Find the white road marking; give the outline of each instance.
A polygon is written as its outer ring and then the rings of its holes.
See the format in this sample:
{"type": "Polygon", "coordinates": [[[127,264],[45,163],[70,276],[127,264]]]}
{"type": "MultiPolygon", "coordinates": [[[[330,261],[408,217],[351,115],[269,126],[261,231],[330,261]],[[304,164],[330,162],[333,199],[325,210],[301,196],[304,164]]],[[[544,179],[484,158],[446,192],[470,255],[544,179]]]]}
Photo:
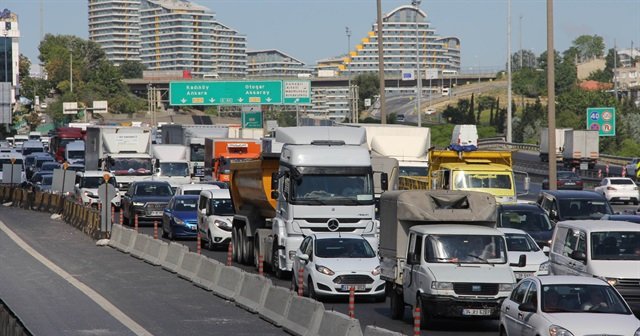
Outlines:
{"type": "Polygon", "coordinates": [[[97,292],[78,280],[51,261],[36,251],[18,236],[0,220],[0,229],[6,234],[19,246],[37,260],[52,271],[61,277],[88,297],[112,316],[138,336],[154,335],[148,331],[129,317],[97,292]]]}

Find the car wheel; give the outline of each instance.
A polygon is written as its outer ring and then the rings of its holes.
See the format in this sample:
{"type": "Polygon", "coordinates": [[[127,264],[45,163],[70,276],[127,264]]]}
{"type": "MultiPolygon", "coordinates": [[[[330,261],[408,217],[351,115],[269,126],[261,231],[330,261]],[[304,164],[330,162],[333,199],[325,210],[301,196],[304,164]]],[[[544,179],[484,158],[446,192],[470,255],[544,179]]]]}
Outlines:
{"type": "Polygon", "coordinates": [[[319,298],[316,292],[315,291],[312,279],[309,276],[307,288],[308,297],[315,300],[319,301],[319,298]]]}
{"type": "Polygon", "coordinates": [[[384,294],[380,295],[379,295],[375,297],[374,301],[378,303],[382,303],[386,301],[386,295],[384,294]]]}
{"type": "Polygon", "coordinates": [[[638,205],[639,203],[638,199],[634,199],[633,202],[634,205],[638,205]]]}
{"type": "Polygon", "coordinates": [[[125,212],[123,212],[123,222],[122,224],[124,225],[129,226],[130,222],[129,217],[128,218],[125,214],[125,212]]]}
{"type": "Polygon", "coordinates": [[[171,241],[174,241],[175,239],[171,225],[169,225],[168,239],[171,241]]]}
{"type": "Polygon", "coordinates": [[[165,239],[168,237],[167,230],[166,232],[165,228],[163,224],[162,231],[162,238],[166,238],[165,239]]]}
{"type": "Polygon", "coordinates": [[[244,237],[243,242],[240,247],[242,249],[243,261],[244,264],[249,265],[254,261],[253,254],[253,249],[252,242],[247,235],[247,226],[243,227],[241,233],[244,237]]]}
{"type": "Polygon", "coordinates": [[[399,320],[404,317],[404,313],[405,307],[402,295],[395,290],[391,289],[390,294],[390,306],[391,318],[394,320],[399,320]]]}
{"type": "Polygon", "coordinates": [[[278,263],[279,258],[278,255],[277,242],[276,244],[277,239],[275,239],[274,242],[272,249],[272,257],[271,262],[272,268],[274,275],[277,279],[282,279],[283,275],[283,273],[279,266],[279,261],[278,263]]]}
{"type": "Polygon", "coordinates": [[[297,272],[292,272],[291,277],[291,288],[296,294],[298,290],[297,277],[297,272]]]}
{"type": "Polygon", "coordinates": [[[207,231],[206,248],[211,251],[215,250],[213,241],[210,231],[207,231]]]}
{"type": "Polygon", "coordinates": [[[419,294],[416,299],[416,307],[420,307],[420,317],[421,329],[426,329],[432,321],[432,320],[429,315],[425,313],[424,306],[421,296],[419,294]]]}
{"type": "Polygon", "coordinates": [[[501,326],[500,329],[500,331],[499,335],[502,336],[507,336],[507,334],[505,328],[501,326]]]}

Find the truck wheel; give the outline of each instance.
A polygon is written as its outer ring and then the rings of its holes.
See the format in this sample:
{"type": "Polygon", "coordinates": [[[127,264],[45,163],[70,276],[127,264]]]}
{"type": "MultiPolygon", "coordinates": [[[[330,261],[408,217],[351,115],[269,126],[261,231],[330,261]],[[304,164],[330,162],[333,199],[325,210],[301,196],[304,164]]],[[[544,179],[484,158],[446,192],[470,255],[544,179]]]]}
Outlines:
{"type": "Polygon", "coordinates": [[[430,316],[425,312],[424,307],[421,296],[418,293],[416,300],[416,307],[420,307],[420,317],[421,329],[426,329],[431,322],[432,320],[430,316]]]}
{"type": "Polygon", "coordinates": [[[403,300],[402,294],[401,294],[396,291],[392,289],[390,292],[390,306],[391,318],[394,320],[398,320],[403,319],[404,315],[405,306],[403,300]]]}
{"type": "Polygon", "coordinates": [[[272,249],[272,257],[271,262],[272,268],[274,275],[277,279],[282,279],[283,275],[283,273],[279,266],[279,261],[277,243],[277,238],[276,236],[272,249]]]}
{"type": "Polygon", "coordinates": [[[243,238],[241,248],[243,249],[242,254],[244,259],[243,263],[247,265],[252,265],[250,264],[254,261],[253,252],[253,247],[252,240],[247,235],[247,230],[246,225],[244,228],[243,226],[241,233],[243,238]]]}
{"type": "Polygon", "coordinates": [[[238,247],[239,243],[239,237],[238,232],[236,227],[232,227],[232,257],[234,262],[239,262],[239,251],[238,247]]]}
{"type": "Polygon", "coordinates": [[[238,238],[237,240],[237,244],[235,244],[233,248],[237,250],[237,262],[242,264],[244,259],[243,251],[242,246],[245,243],[243,242],[245,238],[242,234],[242,230],[241,228],[237,230],[237,234],[238,238]]]}

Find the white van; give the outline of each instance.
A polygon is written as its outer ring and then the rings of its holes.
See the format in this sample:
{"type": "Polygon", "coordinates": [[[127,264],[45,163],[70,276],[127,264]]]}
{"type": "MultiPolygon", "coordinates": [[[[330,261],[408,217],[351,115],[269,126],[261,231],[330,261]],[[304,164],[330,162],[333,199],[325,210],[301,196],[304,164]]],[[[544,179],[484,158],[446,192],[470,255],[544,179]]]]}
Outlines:
{"type": "Polygon", "coordinates": [[[232,226],[232,222],[235,212],[229,189],[210,189],[201,191],[198,201],[198,231],[205,244],[208,249],[212,250],[216,247],[225,247],[231,240],[232,226]]]}
{"type": "Polygon", "coordinates": [[[83,140],[77,140],[71,142],[66,145],[65,150],[65,160],[70,164],[84,164],[85,152],[85,144],[83,140]]]}
{"type": "Polygon", "coordinates": [[[556,224],[549,255],[550,261],[550,273],[556,275],[576,275],[604,278],[617,289],[634,311],[640,311],[640,248],[640,225],[628,222],[609,220],[575,220],[573,221],[561,221],[556,224]]]}
{"type": "Polygon", "coordinates": [[[452,131],[451,145],[468,146],[472,145],[477,147],[478,143],[478,134],[476,125],[455,125],[453,132],[452,131]]]}
{"type": "Polygon", "coordinates": [[[22,156],[26,156],[33,153],[41,153],[45,152],[44,146],[41,141],[37,140],[27,140],[22,144],[21,151],[22,156]]]}

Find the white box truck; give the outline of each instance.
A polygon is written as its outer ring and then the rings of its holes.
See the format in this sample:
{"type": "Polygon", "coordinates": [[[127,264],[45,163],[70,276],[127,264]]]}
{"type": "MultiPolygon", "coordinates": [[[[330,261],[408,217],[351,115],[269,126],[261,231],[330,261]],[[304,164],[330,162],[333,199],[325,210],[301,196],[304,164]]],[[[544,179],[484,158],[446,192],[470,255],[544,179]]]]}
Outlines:
{"type": "MultiPolygon", "coordinates": [[[[548,132],[548,128],[542,128],[540,133],[539,150],[540,154],[539,155],[541,162],[549,162],[549,153],[548,132]]],[[[563,150],[565,139],[565,132],[572,129],[566,128],[556,128],[555,138],[556,156],[556,161],[562,161],[563,153],[562,148],[563,150]]]]}
{"type": "MultiPolygon", "coordinates": [[[[408,191],[389,191],[383,194],[381,200],[380,241],[379,252],[381,260],[381,278],[385,280],[391,306],[391,318],[400,320],[404,315],[405,305],[422,308],[421,320],[425,326],[437,318],[498,319],[502,301],[510,295],[516,281],[508,260],[504,234],[496,228],[496,202],[494,197],[487,193],[472,191],[434,190],[412,190],[408,191]]],[[[526,265],[526,256],[521,255],[518,265],[526,265]]]]}
{"type": "Polygon", "coordinates": [[[154,160],[154,169],[153,180],[168,181],[174,190],[180,185],[192,183],[189,165],[189,148],[188,146],[173,144],[156,144],[151,147],[152,160],[154,160]]]}
{"type": "Polygon", "coordinates": [[[563,163],[565,167],[570,168],[574,167],[583,170],[594,169],[599,157],[599,132],[590,130],[569,130],[565,132],[565,138],[563,150],[563,163]]]}

